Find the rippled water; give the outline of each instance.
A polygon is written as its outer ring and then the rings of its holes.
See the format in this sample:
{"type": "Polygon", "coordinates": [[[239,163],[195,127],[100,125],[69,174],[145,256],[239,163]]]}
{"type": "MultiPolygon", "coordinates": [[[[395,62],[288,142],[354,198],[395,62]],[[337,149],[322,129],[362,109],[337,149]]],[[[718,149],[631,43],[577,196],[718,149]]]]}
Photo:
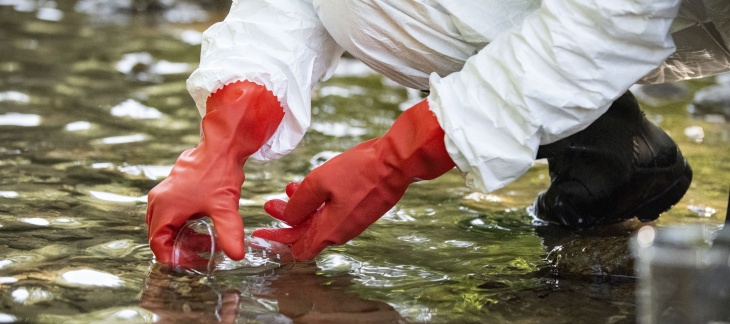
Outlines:
{"type": "MultiPolygon", "coordinates": [[[[185,80],[198,61],[200,32],[226,14],[226,1],[210,2],[158,1],[58,1],[0,0],[0,233],[0,322],[137,322],[168,321],[285,323],[295,318],[300,321],[443,322],[633,322],[635,315],[634,288],[624,229],[579,235],[533,225],[525,210],[535,195],[549,186],[546,165],[539,163],[515,184],[489,195],[469,191],[456,171],[431,182],[414,184],[399,204],[361,236],[346,245],[327,249],[315,263],[298,264],[291,269],[254,276],[220,276],[209,278],[176,274],[152,263],[144,223],[147,192],[165,176],[179,153],[197,144],[199,115],[185,89],[185,80]]],[[[384,80],[356,62],[345,59],[334,78],[315,89],[313,127],[296,152],[269,164],[249,162],[240,207],[248,230],[275,224],[260,208],[267,199],[281,196],[286,182],[300,179],[312,168],[336,152],[383,133],[402,110],[421,95],[384,80]]],[[[695,180],[686,197],[660,220],[659,225],[683,222],[722,223],[730,178],[728,111],[696,104],[688,108],[696,92],[729,85],[723,76],[664,87],[636,88],[650,118],[673,134],[695,169],[695,180]]]]}

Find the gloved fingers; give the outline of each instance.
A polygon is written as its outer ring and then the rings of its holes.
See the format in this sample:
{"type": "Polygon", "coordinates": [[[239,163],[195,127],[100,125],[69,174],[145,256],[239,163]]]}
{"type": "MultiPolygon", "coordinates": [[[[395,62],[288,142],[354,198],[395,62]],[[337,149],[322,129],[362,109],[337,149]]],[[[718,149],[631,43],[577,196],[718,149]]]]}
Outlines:
{"type": "Polygon", "coordinates": [[[149,234],[149,242],[150,248],[153,252],[157,261],[164,264],[172,265],[172,261],[174,240],[177,232],[173,227],[168,226],[164,226],[158,229],[151,227],[149,234]]]}
{"type": "Polygon", "coordinates": [[[288,202],[278,199],[268,200],[264,205],[264,209],[270,216],[284,222],[284,211],[288,202]]]}
{"type": "Polygon", "coordinates": [[[285,191],[288,197],[291,197],[298,188],[299,188],[300,184],[301,183],[295,182],[289,182],[285,188],[285,191]]]}
{"type": "Polygon", "coordinates": [[[252,234],[252,236],[259,237],[264,239],[278,242],[283,244],[290,245],[296,242],[302,238],[309,226],[306,226],[302,226],[293,228],[264,228],[255,230],[252,234]]]}
{"type": "MultiPolygon", "coordinates": [[[[326,202],[329,201],[330,193],[319,184],[326,179],[319,179],[328,173],[324,172],[311,172],[304,180],[293,193],[286,205],[283,216],[281,220],[292,226],[298,225],[310,219],[315,212],[326,202]]],[[[318,168],[325,168],[327,165],[323,165],[318,168]]]]}
{"type": "Polygon", "coordinates": [[[168,209],[163,207],[157,208],[157,207],[165,204],[164,194],[166,191],[164,188],[166,183],[163,181],[150,191],[147,198],[148,206],[146,214],[146,224],[150,225],[155,217],[162,217],[156,214],[158,210],[166,210],[168,209]],[[162,194],[162,197],[159,195],[162,194]]]}
{"type": "Polygon", "coordinates": [[[237,210],[221,210],[213,211],[210,216],[213,221],[218,239],[221,249],[227,256],[233,260],[242,260],[245,256],[243,220],[237,210]]]}
{"type": "Polygon", "coordinates": [[[332,242],[324,240],[310,240],[305,238],[298,241],[291,245],[291,251],[296,261],[308,261],[314,259],[319,253],[330,245],[334,245],[332,242]]]}
{"type": "Polygon", "coordinates": [[[148,209],[149,220],[148,227],[148,236],[150,247],[157,260],[163,264],[172,265],[172,252],[175,239],[180,229],[191,215],[179,212],[180,209],[176,209],[158,205],[148,209]],[[166,215],[157,211],[167,211],[166,215]]]}
{"type": "Polygon", "coordinates": [[[152,197],[148,195],[148,207],[146,213],[146,218],[145,220],[147,225],[149,226],[151,222],[151,220],[154,214],[155,205],[154,207],[153,199],[152,197]]]}

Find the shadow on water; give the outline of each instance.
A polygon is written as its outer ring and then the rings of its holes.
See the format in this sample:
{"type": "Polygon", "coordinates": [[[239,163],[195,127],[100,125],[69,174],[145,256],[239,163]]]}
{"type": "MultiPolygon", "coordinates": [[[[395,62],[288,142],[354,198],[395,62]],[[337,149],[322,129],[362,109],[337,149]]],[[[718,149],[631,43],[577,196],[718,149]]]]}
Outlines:
{"type": "MultiPolygon", "coordinates": [[[[475,193],[464,186],[462,178],[455,170],[433,181],[414,184],[401,202],[361,236],[345,245],[328,249],[315,261],[261,276],[220,275],[210,278],[177,274],[151,262],[144,221],[147,192],[166,176],[179,153],[197,144],[199,116],[185,88],[185,80],[198,62],[201,31],[225,16],[229,1],[62,1],[0,0],[0,266],[0,322],[259,322],[272,323],[333,321],[338,322],[634,322],[635,314],[633,265],[627,241],[638,224],[631,222],[607,229],[573,232],[534,223],[524,210],[538,193],[550,185],[545,163],[539,162],[520,180],[492,194],[475,193]]],[[[247,164],[240,209],[248,230],[277,224],[260,208],[267,199],[280,195],[287,182],[299,179],[328,156],[383,133],[401,111],[401,104],[422,96],[381,78],[359,63],[345,58],[333,78],[314,89],[312,129],[297,150],[276,162],[247,164]]],[[[634,89],[649,118],[673,135],[695,170],[694,183],[683,200],[659,219],[657,225],[696,222],[718,225],[725,210],[730,171],[730,130],[727,126],[730,77],[723,76],[690,82],[634,89]]]]}

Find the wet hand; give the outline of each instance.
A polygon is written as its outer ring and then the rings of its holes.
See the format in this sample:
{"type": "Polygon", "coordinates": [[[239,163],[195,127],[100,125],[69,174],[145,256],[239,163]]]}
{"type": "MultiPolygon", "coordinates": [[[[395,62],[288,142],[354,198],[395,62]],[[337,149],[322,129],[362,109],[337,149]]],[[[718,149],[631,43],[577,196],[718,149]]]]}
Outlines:
{"type": "MultiPolygon", "coordinates": [[[[177,233],[187,220],[207,216],[213,220],[222,249],[231,259],[238,260],[244,258],[244,234],[243,221],[238,212],[241,186],[245,177],[242,169],[237,162],[205,152],[205,147],[200,147],[183,152],[175,164],[169,176],[157,186],[151,190],[148,196],[148,208],[146,217],[150,246],[158,262],[171,265],[173,246],[177,233]]],[[[187,267],[193,267],[196,259],[193,255],[184,259],[192,263],[187,267]]],[[[209,244],[209,240],[201,240],[201,244],[209,244]]]]}
{"type": "MultiPolygon", "coordinates": [[[[149,193],[146,221],[149,226],[148,235],[150,246],[157,260],[168,265],[172,263],[173,243],[178,232],[188,219],[209,216],[213,221],[221,248],[232,260],[240,260],[245,256],[243,220],[237,211],[241,188],[244,179],[243,166],[248,158],[263,146],[278,128],[285,114],[276,96],[263,86],[247,81],[228,83],[212,94],[206,102],[206,113],[201,123],[203,135],[197,148],[185,151],[178,159],[169,176],[149,193]]],[[[200,259],[193,255],[184,255],[185,259],[193,263],[200,259]]]]}
{"type": "Polygon", "coordinates": [[[268,201],[264,207],[267,213],[289,225],[292,228],[261,229],[255,231],[252,235],[290,245],[296,260],[303,261],[312,259],[328,246],[343,244],[359,235],[397,203],[405,192],[411,181],[383,169],[375,172],[375,157],[369,151],[370,141],[362,144],[339,155],[311,172],[301,184],[291,183],[285,188],[290,201],[276,200],[268,201]]]}
{"type": "Polygon", "coordinates": [[[286,223],[292,228],[256,230],[253,235],[291,245],[292,252],[297,260],[310,260],[328,246],[342,244],[357,236],[394,206],[402,197],[410,184],[415,181],[433,179],[452,169],[454,165],[445,148],[443,132],[425,100],[402,114],[384,136],[360,144],[333,158],[311,172],[299,186],[293,184],[287,185],[288,202],[274,200],[266,203],[265,209],[272,216],[286,223]]]}

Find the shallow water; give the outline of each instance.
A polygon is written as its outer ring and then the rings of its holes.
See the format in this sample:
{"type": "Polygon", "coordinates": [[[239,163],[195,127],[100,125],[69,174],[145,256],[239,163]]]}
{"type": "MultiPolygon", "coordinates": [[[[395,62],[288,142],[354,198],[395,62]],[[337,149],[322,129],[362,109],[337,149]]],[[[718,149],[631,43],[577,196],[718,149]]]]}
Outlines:
{"type": "MultiPolygon", "coordinates": [[[[197,144],[199,115],[185,89],[185,80],[198,61],[200,32],[225,15],[226,1],[198,3],[159,1],[171,6],[152,6],[152,1],[77,1],[0,0],[0,243],[0,322],[137,322],[168,321],[285,323],[290,321],[451,322],[633,322],[635,317],[634,282],[626,263],[594,259],[580,252],[587,246],[625,258],[626,230],[577,235],[534,225],[524,210],[536,194],[548,187],[547,165],[539,163],[517,182],[487,196],[464,188],[461,176],[454,171],[438,179],[413,185],[399,204],[361,236],[345,245],[328,249],[314,263],[298,264],[293,268],[254,276],[220,276],[209,278],[177,274],[152,263],[144,220],[147,192],[164,177],[180,152],[197,144]]],[[[297,150],[280,160],[264,164],[249,161],[240,209],[248,230],[276,223],[263,212],[262,204],[272,197],[280,197],[287,182],[300,179],[326,156],[383,133],[400,112],[401,103],[418,99],[420,95],[384,80],[356,62],[345,60],[334,78],[315,89],[313,127],[297,150]]],[[[698,80],[667,87],[635,88],[648,116],[673,135],[695,170],[695,178],[689,192],[676,207],[661,217],[658,225],[692,222],[722,224],[730,180],[730,129],[722,110],[690,114],[688,108],[695,92],[728,82],[727,77],[698,80]]]]}

